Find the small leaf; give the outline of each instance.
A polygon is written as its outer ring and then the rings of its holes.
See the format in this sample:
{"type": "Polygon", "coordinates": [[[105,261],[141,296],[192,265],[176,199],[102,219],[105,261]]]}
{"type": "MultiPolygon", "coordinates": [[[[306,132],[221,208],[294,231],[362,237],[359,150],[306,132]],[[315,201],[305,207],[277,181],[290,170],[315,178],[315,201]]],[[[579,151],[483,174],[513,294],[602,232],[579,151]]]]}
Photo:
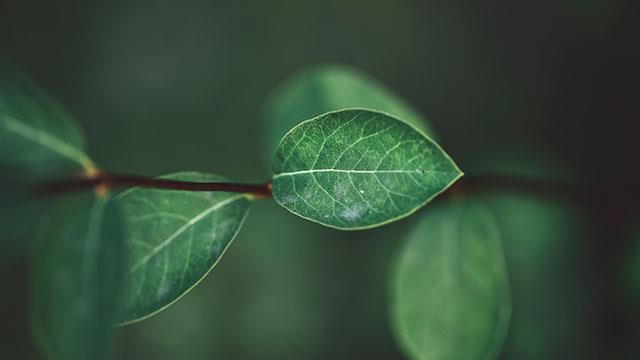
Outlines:
{"type": "Polygon", "coordinates": [[[75,120],[54,100],[24,75],[11,67],[0,63],[0,168],[6,168],[13,171],[17,170],[29,173],[49,173],[63,169],[75,169],[82,167],[87,170],[92,170],[96,167],[85,153],[85,140],[75,120]]]}
{"type": "Polygon", "coordinates": [[[465,200],[430,208],[411,233],[399,256],[393,279],[392,290],[392,322],[397,340],[406,354],[413,359],[456,359],[460,360],[495,359],[500,355],[507,333],[511,309],[510,293],[502,246],[496,222],[490,212],[479,203],[465,200]]]}
{"type": "Polygon", "coordinates": [[[116,313],[118,295],[124,273],[124,249],[119,214],[112,202],[105,198],[96,198],[90,194],[59,199],[47,214],[37,231],[33,254],[30,314],[31,326],[35,341],[46,359],[103,359],[116,313]]]}
{"type": "Polygon", "coordinates": [[[273,165],[273,196],[278,203],[297,215],[330,227],[346,230],[363,229],[382,225],[410,215],[446,189],[462,175],[460,171],[447,154],[434,142],[419,131],[387,114],[366,110],[353,109],[328,113],[302,123],[287,133],[278,146],[273,165]]]}
{"type": "MultiPolygon", "coordinates": [[[[119,323],[125,324],[137,321],[153,315],[169,306],[200,282],[217,263],[233,240],[248,214],[249,196],[245,194],[238,194],[218,192],[196,192],[174,191],[140,188],[135,188],[120,194],[117,198],[121,206],[128,231],[127,244],[130,251],[130,264],[125,276],[125,291],[123,310],[119,318],[119,323]]],[[[226,180],[221,176],[188,172],[184,172],[161,177],[167,179],[204,182],[222,182],[226,180]]]]}
{"type": "Polygon", "coordinates": [[[306,69],[287,79],[273,95],[268,102],[265,111],[267,125],[266,130],[267,149],[266,153],[270,156],[274,153],[280,139],[293,127],[305,119],[309,119],[328,112],[349,108],[366,108],[386,112],[404,121],[425,132],[435,139],[434,134],[427,122],[413,107],[402,99],[390,89],[359,70],[344,65],[322,65],[306,69]]]}

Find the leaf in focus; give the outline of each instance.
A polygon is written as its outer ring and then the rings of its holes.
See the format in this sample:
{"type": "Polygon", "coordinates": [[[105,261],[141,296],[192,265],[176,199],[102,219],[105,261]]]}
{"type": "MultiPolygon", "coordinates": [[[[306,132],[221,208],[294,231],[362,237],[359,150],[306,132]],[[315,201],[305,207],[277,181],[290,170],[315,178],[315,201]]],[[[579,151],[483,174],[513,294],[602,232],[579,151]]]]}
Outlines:
{"type": "Polygon", "coordinates": [[[30,321],[34,340],[46,359],[98,359],[104,357],[114,322],[119,291],[124,273],[125,251],[119,214],[114,203],[106,198],[95,198],[91,193],[60,198],[48,212],[38,228],[34,244],[31,273],[31,288],[30,321]]]}
{"type": "Polygon", "coordinates": [[[281,205],[293,213],[326,226],[346,230],[364,229],[382,225],[410,215],[447,188],[463,174],[448,155],[433,141],[409,125],[386,114],[362,109],[352,109],[328,113],[302,123],[286,134],[278,146],[273,164],[274,175],[272,185],[273,197],[281,205]]]}
{"type": "MultiPolygon", "coordinates": [[[[130,263],[126,273],[123,306],[118,322],[124,324],[134,322],[153,315],[169,306],[201,281],[217,263],[239,231],[248,213],[249,195],[236,193],[171,191],[145,188],[134,188],[118,195],[117,200],[123,211],[125,224],[128,231],[126,241],[130,254],[130,263]]],[[[182,172],[161,177],[166,179],[200,182],[225,182],[221,176],[191,172],[182,172]]]]}
{"type": "Polygon", "coordinates": [[[363,72],[347,66],[339,65],[320,65],[302,71],[287,79],[270,98],[266,106],[265,113],[267,125],[266,130],[266,152],[270,157],[274,152],[281,138],[292,128],[304,120],[312,118],[328,112],[351,108],[366,108],[388,113],[404,121],[425,132],[435,140],[434,132],[419,112],[406,102],[393,91],[363,72]]]}
{"type": "Polygon", "coordinates": [[[96,167],[85,153],[85,140],[75,120],[53,99],[26,76],[13,67],[0,63],[0,169],[21,172],[27,174],[48,174],[62,170],[68,171],[80,168],[91,170],[96,167]]]}
{"type": "Polygon", "coordinates": [[[422,360],[439,359],[496,359],[500,354],[507,334],[511,310],[510,290],[501,241],[497,224],[490,211],[479,202],[463,199],[430,208],[409,235],[407,242],[399,255],[392,283],[392,322],[396,339],[409,357],[422,360]]]}

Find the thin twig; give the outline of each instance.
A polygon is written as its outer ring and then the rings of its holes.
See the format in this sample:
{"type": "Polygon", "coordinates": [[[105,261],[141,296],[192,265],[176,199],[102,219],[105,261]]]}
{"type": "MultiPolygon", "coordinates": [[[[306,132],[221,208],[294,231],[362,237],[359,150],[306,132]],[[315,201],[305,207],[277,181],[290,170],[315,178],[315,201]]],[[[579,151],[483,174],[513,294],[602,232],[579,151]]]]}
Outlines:
{"type": "Polygon", "coordinates": [[[138,186],[148,188],[175,190],[209,192],[216,191],[221,192],[248,193],[260,198],[267,198],[271,197],[271,183],[259,184],[246,184],[215,182],[198,182],[150,178],[133,175],[117,175],[102,173],[98,173],[93,175],[58,180],[43,184],[35,188],[35,193],[41,195],[50,195],[91,188],[106,187],[110,188],[115,187],[134,187],[138,186]]]}

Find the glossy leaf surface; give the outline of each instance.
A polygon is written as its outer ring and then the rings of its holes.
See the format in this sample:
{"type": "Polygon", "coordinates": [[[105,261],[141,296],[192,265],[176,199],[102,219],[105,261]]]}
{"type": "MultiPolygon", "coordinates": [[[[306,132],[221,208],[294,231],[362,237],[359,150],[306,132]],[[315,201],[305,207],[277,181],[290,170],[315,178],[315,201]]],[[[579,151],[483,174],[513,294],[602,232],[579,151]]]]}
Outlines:
{"type": "Polygon", "coordinates": [[[511,309],[510,293],[502,246],[497,225],[491,213],[480,203],[463,199],[450,204],[440,205],[429,209],[410,234],[399,256],[393,279],[392,290],[392,312],[395,335],[401,347],[410,358],[423,360],[440,359],[495,359],[500,355],[508,329],[511,309]]]}
{"type": "Polygon", "coordinates": [[[34,339],[44,357],[50,359],[98,359],[104,357],[116,313],[117,302],[124,272],[125,254],[120,218],[116,206],[108,199],[95,197],[91,193],[63,198],[57,201],[47,214],[38,229],[33,252],[30,317],[34,339]]]}
{"type": "Polygon", "coordinates": [[[366,108],[386,112],[424,131],[435,139],[434,134],[424,117],[415,109],[387,87],[363,72],[347,66],[339,65],[320,65],[302,71],[287,79],[271,97],[267,104],[265,111],[267,126],[266,130],[267,152],[269,156],[273,154],[278,143],[288,130],[303,121],[331,111],[335,111],[350,108],[366,108]]]}
{"type": "Polygon", "coordinates": [[[446,153],[433,141],[412,127],[386,114],[367,110],[353,109],[328,113],[302,123],[285,135],[278,147],[273,164],[273,196],[278,203],[299,216],[338,229],[352,230],[374,227],[408,216],[450,186],[462,173],[446,153]]]}
{"type": "MultiPolygon", "coordinates": [[[[134,188],[116,196],[122,208],[127,231],[127,243],[130,254],[130,265],[126,272],[123,310],[118,323],[130,323],[152,315],[171,305],[199,282],[216,264],[233,240],[247,216],[249,201],[247,195],[218,192],[200,192],[172,191],[142,188],[134,188]]],[[[203,182],[221,182],[226,180],[216,175],[185,172],[161,177],[167,179],[203,182]]]]}

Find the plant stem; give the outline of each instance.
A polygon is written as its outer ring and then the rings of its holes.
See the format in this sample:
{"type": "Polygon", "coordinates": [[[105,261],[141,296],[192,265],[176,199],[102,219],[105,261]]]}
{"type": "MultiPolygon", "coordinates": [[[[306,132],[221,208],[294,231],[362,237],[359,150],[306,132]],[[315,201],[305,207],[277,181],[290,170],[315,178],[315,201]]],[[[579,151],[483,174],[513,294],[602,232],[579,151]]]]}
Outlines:
{"type": "MultiPolygon", "coordinates": [[[[43,184],[35,188],[35,194],[46,195],[55,194],[91,188],[95,188],[98,194],[104,194],[107,189],[114,187],[140,187],[173,190],[210,192],[211,191],[245,193],[261,199],[271,198],[271,181],[264,184],[249,184],[210,182],[197,182],[161,179],[132,175],[117,175],[100,172],[88,172],[74,178],[63,179],[43,184]]],[[[609,199],[616,193],[609,189],[571,182],[504,175],[478,175],[463,177],[444,193],[445,197],[462,193],[499,192],[517,192],[528,193],[553,198],[562,198],[572,200],[584,204],[592,202],[596,199],[609,199]]],[[[622,208],[631,207],[640,200],[637,193],[630,193],[623,199],[615,198],[617,206],[622,208]]]]}
{"type": "Polygon", "coordinates": [[[58,180],[38,186],[34,191],[38,194],[47,195],[79,190],[90,188],[133,187],[138,186],[148,188],[190,191],[200,191],[204,192],[211,191],[242,193],[247,193],[259,198],[271,198],[271,183],[259,184],[247,184],[212,182],[196,182],[150,178],[133,175],[118,175],[102,173],[101,172],[74,178],[58,180]]]}

